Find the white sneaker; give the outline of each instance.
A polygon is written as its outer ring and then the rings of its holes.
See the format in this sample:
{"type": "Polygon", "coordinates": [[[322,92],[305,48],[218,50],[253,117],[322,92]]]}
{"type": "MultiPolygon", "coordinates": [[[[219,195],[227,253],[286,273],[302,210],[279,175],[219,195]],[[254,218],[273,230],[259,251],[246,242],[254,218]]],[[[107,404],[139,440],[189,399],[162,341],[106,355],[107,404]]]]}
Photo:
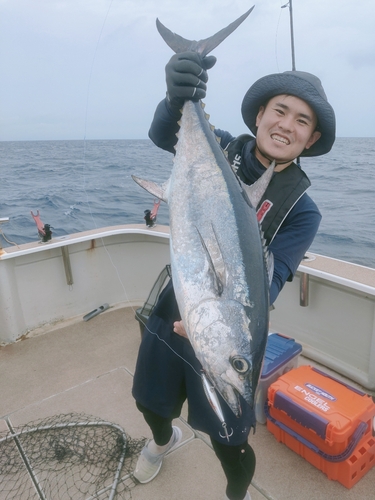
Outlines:
{"type": "Polygon", "coordinates": [[[170,452],[178,445],[182,437],[182,432],[179,427],[173,426],[173,434],[166,450],[160,454],[153,454],[148,448],[148,442],[142,450],[137,462],[136,467],[133,473],[133,477],[140,483],[144,484],[149,482],[154,479],[159,472],[165,455],[170,452]]]}
{"type": "MultiPolygon", "coordinates": [[[[243,500],[251,500],[251,497],[249,492],[247,491],[246,495],[243,500]]],[[[227,496],[225,494],[225,500],[229,500],[227,496]]]]}

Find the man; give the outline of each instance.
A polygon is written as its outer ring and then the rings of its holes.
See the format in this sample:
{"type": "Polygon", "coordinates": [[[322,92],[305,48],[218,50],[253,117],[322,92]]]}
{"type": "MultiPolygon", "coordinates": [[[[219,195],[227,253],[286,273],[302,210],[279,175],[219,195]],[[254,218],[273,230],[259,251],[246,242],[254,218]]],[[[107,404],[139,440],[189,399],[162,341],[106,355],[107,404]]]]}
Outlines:
{"type": "MultiPolygon", "coordinates": [[[[294,71],[269,75],[255,82],[245,95],[242,105],[242,115],[245,123],[256,138],[245,134],[236,138],[219,129],[215,131],[233,169],[244,183],[253,184],[275,159],[276,163],[275,173],[257,209],[257,215],[274,260],[274,269],[269,302],[273,304],[286,281],[292,279],[302,258],[314,239],[321,219],[318,208],[305,192],[310,183],[304,172],[293,161],[300,156],[318,156],[329,152],[335,140],[335,116],[318,78],[308,73],[294,71]]],[[[254,411],[243,400],[241,417],[237,419],[219,395],[224,414],[231,436],[228,443],[220,428],[220,422],[210,407],[201,385],[199,374],[201,367],[186,336],[179,314],[171,282],[165,289],[148,323],[140,349],[134,380],[133,393],[138,407],[152,430],[153,438],[142,451],[133,476],[141,483],[150,482],[158,473],[165,455],[181,441],[181,431],[170,423],[179,416],[183,402],[188,399],[190,425],[210,435],[212,445],[227,478],[226,500],[250,500],[248,489],[255,470],[255,455],[247,440],[251,427],[255,427],[254,411]]],[[[212,55],[202,59],[196,52],[184,52],[173,56],[166,67],[167,97],[158,106],[148,135],[157,146],[174,153],[183,102],[187,99],[199,100],[205,97],[207,72],[217,61],[212,55]]]]}

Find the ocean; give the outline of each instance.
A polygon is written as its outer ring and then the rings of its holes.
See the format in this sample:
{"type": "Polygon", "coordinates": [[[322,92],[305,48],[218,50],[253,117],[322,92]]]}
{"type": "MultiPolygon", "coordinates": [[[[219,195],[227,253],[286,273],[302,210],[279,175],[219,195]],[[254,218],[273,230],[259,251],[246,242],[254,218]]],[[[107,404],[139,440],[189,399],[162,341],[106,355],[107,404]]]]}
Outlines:
{"type": "MultiPolygon", "coordinates": [[[[9,217],[9,222],[0,225],[0,246],[4,247],[38,240],[36,226],[30,212],[36,214],[39,209],[41,220],[52,227],[53,237],[106,226],[131,223],[144,224],[144,211],[153,207],[153,197],[134,183],[131,178],[131,174],[161,182],[167,180],[172,167],[172,155],[157,148],[148,140],[84,140],[78,141],[38,141],[0,142],[1,168],[0,201],[0,218],[9,217]]],[[[375,138],[338,138],[331,152],[320,158],[302,158],[302,167],[313,183],[308,192],[318,205],[323,217],[319,231],[310,249],[312,252],[375,268],[375,138]]],[[[168,207],[161,202],[157,219],[157,224],[168,224],[168,207]]]]}

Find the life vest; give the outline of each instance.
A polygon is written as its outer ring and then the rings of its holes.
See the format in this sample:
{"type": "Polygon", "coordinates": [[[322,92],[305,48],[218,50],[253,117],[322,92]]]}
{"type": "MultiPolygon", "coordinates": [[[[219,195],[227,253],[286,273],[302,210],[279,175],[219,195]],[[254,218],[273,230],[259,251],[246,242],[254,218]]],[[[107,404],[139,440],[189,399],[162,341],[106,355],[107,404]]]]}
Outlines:
{"type": "MultiPolygon", "coordinates": [[[[275,173],[262,198],[257,208],[257,217],[262,229],[267,246],[271,242],[288,214],[307,189],[311,184],[306,174],[294,162],[286,168],[280,172],[275,173]]],[[[242,160],[243,148],[247,142],[253,141],[255,146],[255,138],[247,134],[243,134],[230,142],[225,149],[230,164],[233,170],[236,174],[244,183],[249,184],[249,180],[246,177],[242,169],[242,160]]]]}

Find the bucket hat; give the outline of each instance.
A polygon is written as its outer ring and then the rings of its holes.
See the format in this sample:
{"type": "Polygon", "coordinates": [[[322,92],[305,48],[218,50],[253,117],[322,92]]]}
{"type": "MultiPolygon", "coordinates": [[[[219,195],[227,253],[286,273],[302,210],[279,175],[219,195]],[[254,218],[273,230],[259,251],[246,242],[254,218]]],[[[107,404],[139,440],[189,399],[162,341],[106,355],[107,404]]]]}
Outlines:
{"type": "Polygon", "coordinates": [[[321,133],[321,137],[308,149],[303,151],[300,156],[320,156],[330,151],[335,140],[335,116],[333,108],[329,103],[319,78],[310,73],[299,71],[287,71],[282,73],[268,75],[256,81],[249,89],[245,95],[243,100],[241,109],[244,122],[255,136],[257,132],[256,121],[260,106],[265,105],[269,100],[277,95],[285,94],[295,96],[307,102],[317,115],[318,124],[317,128],[321,133]]]}

